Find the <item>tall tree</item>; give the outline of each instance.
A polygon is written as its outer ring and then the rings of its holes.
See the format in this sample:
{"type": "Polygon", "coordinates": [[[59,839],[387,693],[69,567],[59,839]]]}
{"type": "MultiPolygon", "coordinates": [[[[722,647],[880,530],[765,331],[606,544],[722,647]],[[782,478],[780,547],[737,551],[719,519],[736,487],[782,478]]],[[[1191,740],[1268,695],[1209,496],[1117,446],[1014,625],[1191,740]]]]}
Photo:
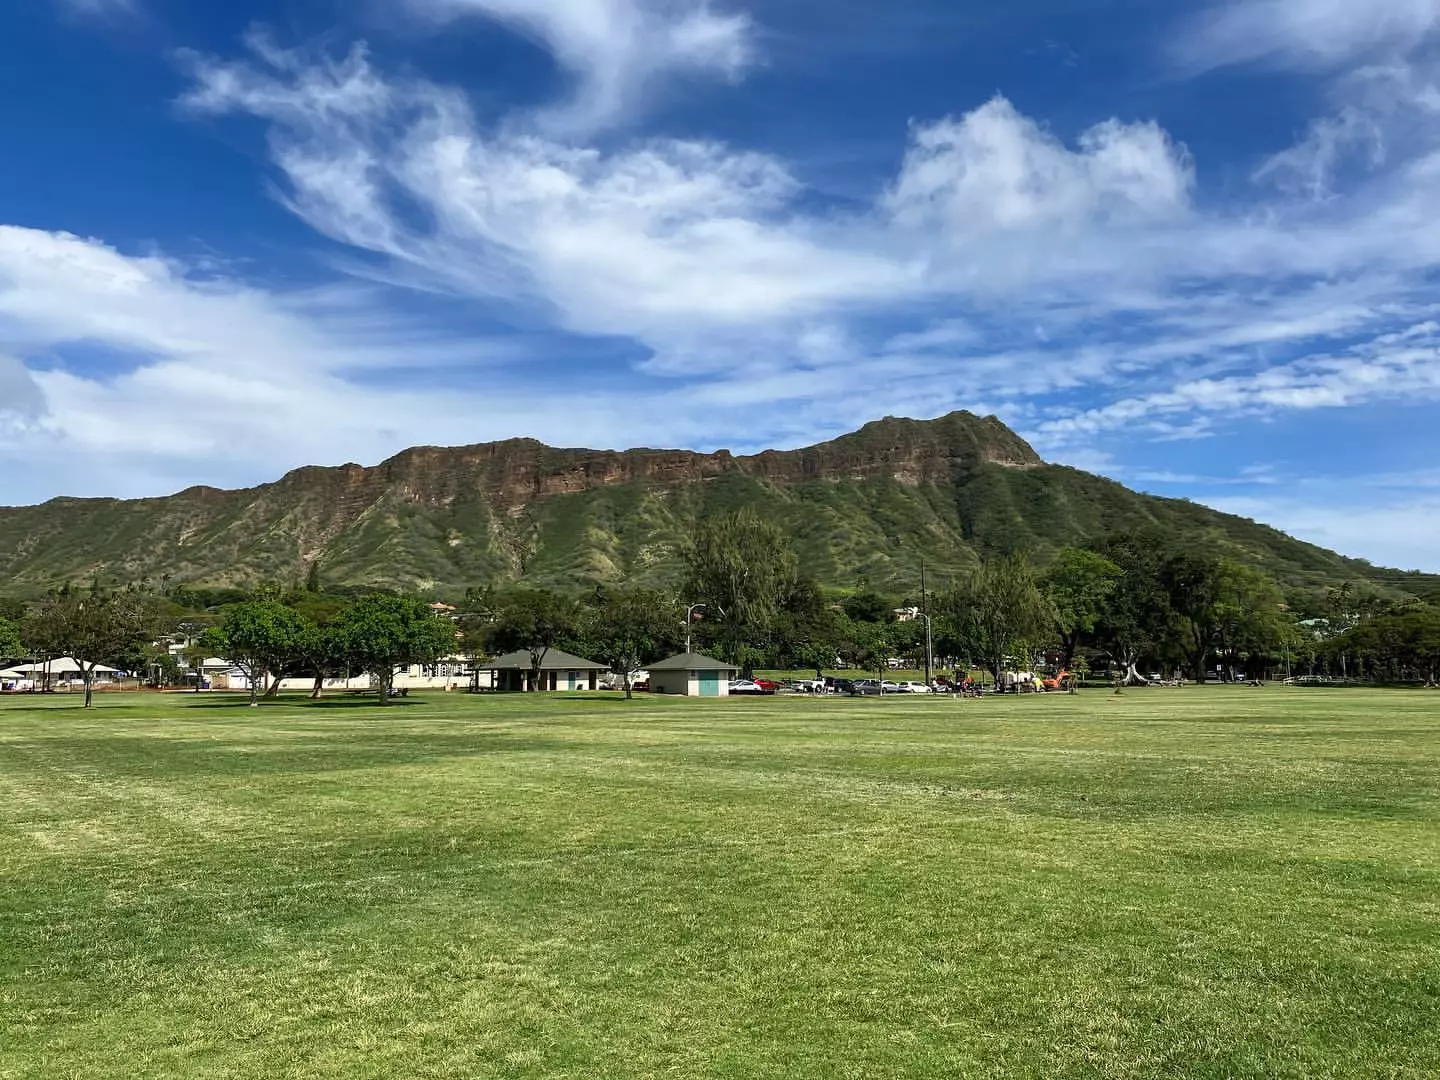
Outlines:
{"type": "Polygon", "coordinates": [[[1275,656],[1293,637],[1293,621],[1288,614],[1282,592],[1272,579],[1260,571],[1228,560],[1222,564],[1216,595],[1214,627],[1215,633],[1214,647],[1233,676],[1237,668],[1245,665],[1248,674],[1258,677],[1269,659],[1275,656]]]}
{"type": "Polygon", "coordinates": [[[273,598],[242,602],[227,608],[219,625],[205,632],[201,639],[206,648],[239,668],[249,681],[251,707],[258,705],[261,685],[273,674],[278,689],[281,675],[299,654],[310,627],[298,612],[273,598]]]}
{"type": "Polygon", "coordinates": [[[69,655],[79,664],[84,688],[84,708],[92,708],[95,667],[116,660],[129,651],[150,641],[155,636],[155,622],[150,599],[136,591],[109,592],[98,588],[82,591],[67,588],[52,594],[40,603],[26,624],[23,637],[36,645],[36,651],[52,657],[69,655]]]}
{"type": "Polygon", "coordinates": [[[1096,634],[1120,670],[1120,681],[1126,685],[1147,682],[1137,669],[1142,657],[1161,648],[1165,640],[1173,635],[1175,616],[1170,606],[1169,596],[1160,579],[1160,567],[1170,548],[1170,536],[1157,530],[1145,529],[1132,532],[1111,534],[1096,543],[1095,550],[1121,569],[1121,576],[1107,596],[1096,634]]]}
{"type": "Polygon", "coordinates": [[[1042,589],[1052,605],[1061,646],[1063,667],[1069,669],[1081,644],[1094,636],[1104,616],[1107,604],[1124,574],[1118,565],[1101,555],[1084,549],[1067,548],[1062,550],[1042,581],[1042,589]]]}
{"type": "Polygon", "coordinates": [[[999,683],[1004,672],[1007,656],[1021,648],[1036,644],[1045,638],[1054,622],[1053,610],[1037,585],[1030,565],[1023,555],[1013,554],[985,560],[961,587],[942,600],[941,607],[960,630],[960,635],[971,642],[999,683]]]}
{"type": "Polygon", "coordinates": [[[621,674],[626,700],[632,699],[631,672],[679,650],[682,642],[682,613],[672,599],[657,591],[641,589],[601,590],[591,598],[582,615],[580,632],[587,648],[595,658],[609,665],[612,671],[621,674]]]}
{"type": "Polygon", "coordinates": [[[485,636],[493,652],[525,651],[529,653],[530,665],[527,688],[532,691],[539,688],[541,668],[549,651],[575,635],[579,626],[579,608],[574,600],[551,591],[538,589],[517,589],[504,594],[495,601],[494,617],[485,636]]]}
{"type": "Polygon", "coordinates": [[[1160,583],[1167,593],[1170,609],[1176,615],[1177,641],[1187,661],[1192,678],[1198,683],[1204,683],[1209,667],[1209,657],[1217,637],[1226,567],[1221,559],[1203,552],[1186,551],[1172,554],[1161,563],[1159,570],[1160,583]]]}
{"type": "Polygon", "coordinates": [[[707,621],[719,627],[721,646],[727,660],[739,664],[749,674],[753,665],[752,647],[767,635],[796,582],[798,561],[788,537],[774,524],[763,520],[752,511],[746,509],[701,523],[686,554],[688,577],[686,585],[687,599],[707,604],[707,621]]]}
{"type": "Polygon", "coordinates": [[[434,664],[457,648],[457,629],[451,620],[435,614],[423,599],[387,594],[376,594],[360,598],[338,616],[333,627],[335,639],[351,667],[368,674],[378,689],[381,703],[388,703],[397,668],[416,664],[434,664]]]}

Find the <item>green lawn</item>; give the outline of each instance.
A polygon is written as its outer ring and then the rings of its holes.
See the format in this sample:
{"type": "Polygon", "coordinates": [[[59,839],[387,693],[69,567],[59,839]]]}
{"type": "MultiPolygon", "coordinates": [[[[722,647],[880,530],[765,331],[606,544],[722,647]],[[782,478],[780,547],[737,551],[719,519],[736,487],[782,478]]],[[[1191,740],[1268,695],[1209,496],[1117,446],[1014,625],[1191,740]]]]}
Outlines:
{"type": "Polygon", "coordinates": [[[68,701],[0,703],[0,1077],[395,1077],[1440,1077],[1440,693],[1268,689],[1139,690],[993,700],[785,698],[692,702],[611,696],[413,698],[393,706],[286,703],[255,710],[221,697],[105,697],[89,716],[68,701]]]}

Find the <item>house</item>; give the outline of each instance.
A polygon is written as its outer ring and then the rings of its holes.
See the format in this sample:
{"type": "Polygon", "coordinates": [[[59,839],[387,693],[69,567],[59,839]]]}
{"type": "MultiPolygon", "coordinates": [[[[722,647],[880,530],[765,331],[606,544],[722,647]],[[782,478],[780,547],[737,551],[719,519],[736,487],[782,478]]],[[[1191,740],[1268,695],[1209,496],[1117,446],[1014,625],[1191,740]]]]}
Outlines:
{"type": "Polygon", "coordinates": [[[684,653],[649,666],[651,692],[690,697],[718,697],[729,696],[729,682],[737,676],[739,670],[733,665],[697,653],[684,653]]]}
{"type": "MultiPolygon", "coordinates": [[[[539,682],[533,689],[543,691],[594,690],[598,688],[599,676],[610,669],[608,665],[584,659],[555,648],[551,648],[545,651],[540,663],[539,682]]],[[[479,667],[491,673],[491,686],[496,690],[514,692],[527,690],[532,670],[532,657],[529,650],[521,650],[483,663],[479,667]]]]}
{"type": "MultiPolygon", "coordinates": [[[[17,689],[28,683],[34,686],[60,686],[79,685],[83,680],[81,664],[72,658],[62,657],[49,660],[27,661],[0,672],[0,680],[6,683],[13,683],[17,689]]],[[[97,686],[117,684],[122,674],[118,669],[98,663],[93,669],[92,682],[97,686]]]]}
{"type": "MultiPolygon", "coordinates": [[[[398,690],[458,690],[468,688],[489,688],[491,675],[488,671],[476,671],[476,661],[464,656],[453,655],[443,658],[434,664],[401,666],[396,669],[392,677],[392,687],[398,690]]],[[[331,675],[322,680],[322,692],[363,692],[375,689],[375,682],[369,674],[358,673],[350,675],[331,675]]],[[[249,690],[249,681],[242,671],[234,670],[211,684],[217,689],[249,690]]],[[[314,677],[309,675],[294,675],[282,680],[281,691],[310,691],[314,685],[314,677]]]]}

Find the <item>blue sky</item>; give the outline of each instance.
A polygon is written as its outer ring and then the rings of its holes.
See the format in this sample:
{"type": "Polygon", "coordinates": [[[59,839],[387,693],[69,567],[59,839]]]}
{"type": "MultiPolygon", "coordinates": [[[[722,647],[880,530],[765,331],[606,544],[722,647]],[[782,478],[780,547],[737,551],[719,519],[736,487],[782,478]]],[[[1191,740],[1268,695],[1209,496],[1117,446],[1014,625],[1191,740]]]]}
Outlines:
{"type": "Polygon", "coordinates": [[[155,495],[193,484],[255,484],[304,463],[374,462],[410,444],[460,444],[525,434],[559,445],[762,448],[806,445],[886,414],[931,417],[960,407],[1000,415],[1050,459],[1245,514],[1377,563],[1440,570],[1440,280],[1440,0],[1229,0],[1217,6],[1146,0],[976,0],[234,0],[32,0],[0,10],[0,452],[10,504],[58,495],[155,495]]]}

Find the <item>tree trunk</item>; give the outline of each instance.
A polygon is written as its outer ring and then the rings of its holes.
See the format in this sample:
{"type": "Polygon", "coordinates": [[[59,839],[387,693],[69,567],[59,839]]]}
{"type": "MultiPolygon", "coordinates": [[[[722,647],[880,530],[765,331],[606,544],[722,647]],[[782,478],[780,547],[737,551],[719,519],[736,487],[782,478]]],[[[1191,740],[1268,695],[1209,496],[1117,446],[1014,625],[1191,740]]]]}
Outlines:
{"type": "Polygon", "coordinates": [[[626,701],[634,699],[633,698],[629,667],[627,664],[623,679],[623,683],[626,701]]]}
{"type": "Polygon", "coordinates": [[[248,678],[250,690],[250,707],[258,707],[258,697],[259,691],[258,682],[262,676],[261,672],[252,669],[248,674],[248,678]]]}
{"type": "Polygon", "coordinates": [[[1073,663],[1073,659],[1079,647],[1080,634],[1076,632],[1067,634],[1062,632],[1061,637],[1061,669],[1068,671],[1073,663]]]}
{"type": "Polygon", "coordinates": [[[314,681],[311,694],[310,696],[311,700],[317,700],[321,697],[323,688],[324,676],[324,672],[317,672],[314,677],[314,681]]]}
{"type": "Polygon", "coordinates": [[[93,665],[88,667],[82,663],[81,668],[84,687],[84,708],[89,709],[93,707],[93,665]]]}
{"type": "Polygon", "coordinates": [[[277,698],[284,678],[283,671],[275,675],[266,690],[264,696],[268,700],[277,698]]]}

